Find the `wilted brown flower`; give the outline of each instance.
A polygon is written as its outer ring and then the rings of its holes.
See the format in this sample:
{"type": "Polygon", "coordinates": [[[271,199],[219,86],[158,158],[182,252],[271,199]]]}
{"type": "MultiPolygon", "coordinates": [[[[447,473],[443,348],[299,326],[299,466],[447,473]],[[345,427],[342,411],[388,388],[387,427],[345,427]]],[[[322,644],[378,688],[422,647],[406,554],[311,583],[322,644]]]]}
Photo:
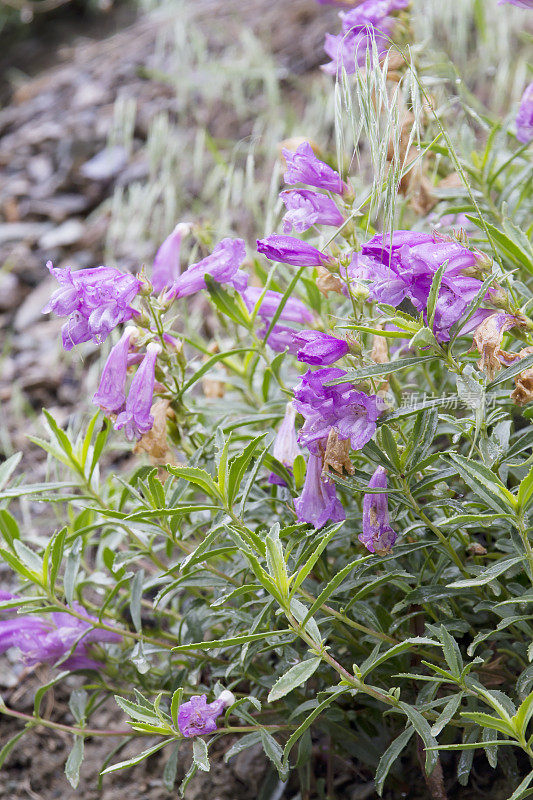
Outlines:
{"type": "Polygon", "coordinates": [[[500,350],[504,333],[514,327],[520,327],[524,328],[527,322],[526,318],[500,312],[487,317],[476,329],[473,338],[473,342],[470,352],[476,348],[481,356],[477,364],[478,368],[486,372],[490,382],[497,373],[503,364],[516,359],[516,354],[500,350]]]}
{"type": "Polygon", "coordinates": [[[141,436],[134,449],[134,453],[146,452],[154,463],[158,464],[167,463],[172,460],[172,454],[167,442],[167,419],[171,418],[175,415],[170,406],[170,401],[164,398],[158,398],[152,406],[151,411],[154,421],[152,429],[147,433],[141,436]]]}
{"type": "Polygon", "coordinates": [[[332,428],[329,434],[325,450],[323,472],[327,473],[329,466],[339,474],[343,474],[344,469],[349,474],[353,474],[354,470],[352,463],[349,457],[350,445],[350,440],[339,440],[337,432],[332,428]]]}
{"type": "Polygon", "coordinates": [[[375,335],[373,337],[373,344],[371,352],[371,357],[373,361],[380,364],[384,364],[389,362],[389,354],[387,341],[386,337],[375,335]]]}
{"type": "Polygon", "coordinates": [[[317,268],[318,275],[317,280],[317,287],[322,294],[327,297],[329,292],[335,292],[342,295],[343,281],[337,276],[332,274],[329,270],[324,267],[319,265],[317,268]]]}
{"type": "MultiPolygon", "coordinates": [[[[517,405],[525,405],[533,400],[533,368],[530,367],[519,373],[515,378],[516,389],[511,393],[511,398],[517,405]]],[[[533,347],[529,346],[519,351],[518,356],[521,359],[529,355],[533,354],[533,347]]]]}

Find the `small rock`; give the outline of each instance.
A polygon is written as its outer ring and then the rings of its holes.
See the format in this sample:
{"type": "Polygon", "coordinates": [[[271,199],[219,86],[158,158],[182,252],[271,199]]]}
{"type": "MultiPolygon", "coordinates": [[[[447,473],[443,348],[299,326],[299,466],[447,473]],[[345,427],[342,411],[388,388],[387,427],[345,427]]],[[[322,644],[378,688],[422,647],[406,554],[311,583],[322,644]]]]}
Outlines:
{"type": "Polygon", "coordinates": [[[124,147],[118,146],[105,148],[80,167],[80,172],[82,176],[90,180],[101,181],[106,181],[111,179],[117,175],[125,166],[127,162],[127,153],[124,147]]]}
{"type": "Polygon", "coordinates": [[[7,242],[24,240],[29,241],[35,241],[42,237],[46,232],[50,230],[50,224],[46,223],[26,222],[28,223],[19,222],[14,223],[6,223],[0,224],[0,244],[7,242]]]}
{"type": "Polygon", "coordinates": [[[45,233],[39,240],[39,246],[44,250],[51,250],[57,247],[65,247],[73,244],[81,239],[85,230],[84,226],[80,220],[72,218],[66,221],[57,227],[45,233]]]}
{"type": "Polygon", "coordinates": [[[29,160],[26,168],[28,174],[33,181],[37,183],[41,183],[51,178],[54,171],[53,164],[50,158],[42,154],[35,156],[29,160]]]}
{"type": "Polygon", "coordinates": [[[89,200],[82,195],[70,193],[64,193],[40,200],[31,200],[28,206],[27,213],[48,217],[57,222],[62,222],[73,214],[78,214],[88,209],[89,200]]]}
{"type": "Polygon", "coordinates": [[[103,86],[102,86],[94,82],[83,81],[77,89],[72,100],[72,106],[77,109],[93,107],[101,105],[105,100],[107,93],[103,86]]]}

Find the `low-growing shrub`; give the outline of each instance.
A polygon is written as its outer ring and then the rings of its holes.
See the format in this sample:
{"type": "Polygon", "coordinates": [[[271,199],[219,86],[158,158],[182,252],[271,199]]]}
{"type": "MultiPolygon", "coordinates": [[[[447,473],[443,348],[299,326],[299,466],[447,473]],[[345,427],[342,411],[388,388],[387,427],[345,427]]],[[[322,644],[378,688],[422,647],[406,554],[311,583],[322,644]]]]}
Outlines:
{"type": "MultiPolygon", "coordinates": [[[[225,760],[259,743],[284,782],[295,769],[303,799],[333,791],[334,765],[322,785],[316,781],[317,743],[330,761],[337,752],[374,780],[377,794],[401,784],[402,763],[424,775],[429,796],[442,799],[453,773],[466,786],[477,750],[507,777],[512,800],[529,796],[533,691],[531,603],[533,563],[529,516],[533,495],[533,441],[528,403],[533,399],[532,247],[530,243],[531,165],[526,156],[531,134],[531,97],[526,93],[517,122],[485,119],[477,151],[460,157],[433,97],[404,48],[387,50],[365,29],[365,57],[353,75],[337,63],[339,164],[308,141],[288,142],[281,153],[285,162],[282,231],[259,239],[256,251],[238,237],[212,242],[206,226],[179,223],[157,251],[152,268],[134,276],[109,267],[81,270],[49,268],[59,284],[44,311],[65,317],[61,340],[66,351],[96,342],[105,354],[94,402],[100,409],[85,426],[63,430],[46,411],[47,438],[36,441],[50,456],[50,481],[35,486],[14,478],[17,456],[0,466],[2,555],[20,586],[0,596],[0,650],[17,647],[27,665],[45,663],[56,669],[49,683],[38,690],[33,717],[2,704],[0,711],[35,726],[70,728],[75,740],[65,771],[76,787],[85,737],[98,735],[90,718],[112,694],[128,721],[109,733],[119,737],[101,774],[131,767],[165,747],[174,748],[163,777],[172,791],[183,738],[192,738],[192,760],[181,793],[197,770],[209,770],[209,752],[220,738],[228,739],[225,760]],[[26,495],[48,502],[59,520],[45,547],[30,546],[9,504],[26,495]],[[71,696],[72,727],[41,716],[43,693],[75,670],[84,680],[71,696]],[[346,130],[351,126],[356,142],[367,142],[367,184],[346,156],[346,130]],[[109,462],[122,440],[138,457],[131,475],[109,462]],[[122,761],[119,752],[134,736],[147,738],[143,754],[122,761]],[[187,243],[190,266],[181,268],[180,254],[187,243]]],[[[1,751],[3,762],[25,730],[1,751]]]]}

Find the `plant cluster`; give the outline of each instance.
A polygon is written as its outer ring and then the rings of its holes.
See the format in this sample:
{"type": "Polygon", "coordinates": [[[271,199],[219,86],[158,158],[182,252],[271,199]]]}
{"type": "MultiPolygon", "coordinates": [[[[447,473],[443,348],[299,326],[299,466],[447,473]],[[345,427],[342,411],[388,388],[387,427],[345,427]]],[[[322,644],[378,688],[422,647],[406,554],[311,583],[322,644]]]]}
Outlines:
{"type": "MultiPolygon", "coordinates": [[[[98,736],[90,717],[113,696],[128,723],[103,735],[120,737],[102,768],[102,775],[130,767],[166,747],[173,748],[163,778],[172,791],[184,739],[192,739],[192,761],[180,789],[183,796],[196,770],[209,770],[209,752],[221,737],[230,737],[225,759],[259,743],[282,780],[296,773],[301,798],[331,795],[334,775],[317,781],[316,742],[374,777],[377,794],[400,781],[402,762],[416,766],[418,752],[429,796],[443,800],[453,777],[467,785],[477,751],[508,779],[510,800],[533,794],[533,645],[533,546],[531,541],[533,353],[530,141],[533,137],[533,98],[526,88],[516,120],[484,119],[477,150],[462,158],[409,48],[389,45],[391,32],[408,30],[404,0],[366,0],[343,12],[343,34],[337,39],[338,161],[309,141],[289,141],[283,149],[282,231],[258,239],[256,248],[233,236],[214,242],[205,226],[179,223],[157,251],[152,267],[132,276],[113,267],[50,269],[59,285],[44,310],[65,318],[61,338],[66,351],[93,341],[106,353],[93,402],[99,409],[84,428],[63,430],[46,411],[47,438],[36,441],[50,455],[51,481],[37,486],[15,477],[18,456],[0,465],[0,555],[11,568],[19,588],[0,593],[0,652],[15,647],[26,664],[49,664],[55,673],[37,693],[33,717],[1,703],[0,712],[34,726],[70,728],[40,714],[44,693],[75,670],[84,679],[71,698],[73,746],[65,771],[76,787],[86,736],[98,736]],[[61,522],[42,548],[29,543],[8,505],[26,495],[47,501],[61,522]],[[361,120],[355,139],[367,135],[372,174],[363,193],[351,152],[345,159],[344,119],[361,120]],[[107,466],[121,436],[140,458],[132,474],[123,476],[107,466]],[[143,753],[121,761],[120,752],[135,737],[147,738],[143,753]],[[187,323],[195,308],[207,319],[199,329],[187,323]],[[185,242],[191,255],[186,269],[181,262],[185,242]]],[[[0,751],[3,763],[25,729],[0,751]]]]}

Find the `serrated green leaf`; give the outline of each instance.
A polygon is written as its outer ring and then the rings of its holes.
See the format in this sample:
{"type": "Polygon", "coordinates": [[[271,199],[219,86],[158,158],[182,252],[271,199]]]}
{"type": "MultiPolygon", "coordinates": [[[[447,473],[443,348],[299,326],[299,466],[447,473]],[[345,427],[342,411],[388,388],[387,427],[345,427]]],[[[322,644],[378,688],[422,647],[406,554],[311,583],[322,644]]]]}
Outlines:
{"type": "Polygon", "coordinates": [[[305,683],[315,672],[321,662],[321,658],[312,658],[293,666],[283,675],[278,679],[272,688],[267,698],[268,702],[274,702],[280,699],[297,687],[305,683]]]}

